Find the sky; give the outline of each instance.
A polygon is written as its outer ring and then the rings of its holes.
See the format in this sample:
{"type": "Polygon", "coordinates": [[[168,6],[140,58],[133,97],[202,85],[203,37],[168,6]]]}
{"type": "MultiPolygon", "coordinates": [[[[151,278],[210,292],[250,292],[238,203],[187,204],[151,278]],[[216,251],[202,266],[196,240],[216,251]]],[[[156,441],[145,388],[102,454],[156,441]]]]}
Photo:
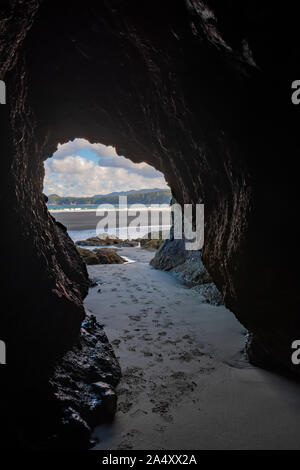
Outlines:
{"type": "Polygon", "coordinates": [[[162,173],[145,163],[135,164],[128,159],[122,156],[118,156],[114,147],[108,146],[98,143],[91,143],[81,137],[63,144],[58,144],[57,151],[53,154],[52,158],[47,159],[44,164],[45,168],[44,191],[45,195],[56,194],[63,196],[92,196],[98,194],[105,194],[117,191],[125,191],[133,189],[147,189],[156,188],[167,189],[168,187],[162,173]]]}

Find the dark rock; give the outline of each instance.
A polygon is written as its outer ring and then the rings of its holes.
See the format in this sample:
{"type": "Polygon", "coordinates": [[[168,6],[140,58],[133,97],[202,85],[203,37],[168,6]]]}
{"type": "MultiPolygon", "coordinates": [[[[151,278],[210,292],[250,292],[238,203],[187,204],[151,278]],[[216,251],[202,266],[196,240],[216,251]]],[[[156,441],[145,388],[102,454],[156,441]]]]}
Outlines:
{"type": "Polygon", "coordinates": [[[97,256],[92,250],[80,248],[81,247],[77,247],[77,250],[80,255],[85,263],[88,265],[94,265],[99,264],[99,260],[97,256]]]}
{"type": "Polygon", "coordinates": [[[158,250],[162,244],[165,238],[168,236],[169,232],[167,231],[161,231],[157,232],[150,232],[143,237],[139,240],[141,248],[151,250],[158,250]]]}
{"type": "Polygon", "coordinates": [[[94,280],[90,278],[89,279],[89,287],[94,288],[92,287],[97,287],[98,285],[98,283],[94,280]]]}
{"type": "Polygon", "coordinates": [[[99,234],[101,235],[95,237],[91,237],[85,240],[80,240],[76,242],[76,245],[83,246],[97,246],[118,245],[124,242],[123,241],[117,237],[111,235],[103,234],[99,234]]]}
{"type": "Polygon", "coordinates": [[[116,412],[117,406],[117,396],[115,392],[112,388],[112,387],[107,384],[104,382],[97,382],[93,384],[94,391],[102,397],[102,408],[101,413],[104,413],[105,418],[109,419],[109,420],[113,418],[116,412]]]}
{"type": "Polygon", "coordinates": [[[104,234],[102,237],[91,237],[85,240],[80,240],[76,242],[76,245],[83,246],[103,246],[114,245],[118,247],[134,247],[139,246],[139,242],[135,240],[122,240],[117,237],[112,237],[114,236],[104,234]]]}
{"type": "Polygon", "coordinates": [[[14,389],[8,388],[9,383],[5,382],[8,393],[5,401],[6,405],[1,411],[1,424],[7,431],[6,436],[7,442],[2,443],[3,447],[31,449],[37,450],[52,449],[85,449],[89,447],[92,427],[111,419],[114,411],[116,398],[114,388],[117,384],[121,375],[118,361],[101,325],[97,322],[94,316],[87,314],[82,326],[77,344],[58,361],[50,379],[30,384],[30,388],[25,393],[19,383],[14,389]]]}
{"type": "Polygon", "coordinates": [[[216,306],[223,305],[223,301],[222,296],[218,289],[216,288],[215,284],[211,282],[207,282],[207,283],[197,285],[191,288],[199,294],[202,301],[216,306]]]}
{"type": "Polygon", "coordinates": [[[158,240],[152,239],[154,240],[142,240],[141,243],[141,248],[151,250],[155,250],[159,249],[159,248],[163,242],[163,240],[158,240]]]}
{"type": "Polygon", "coordinates": [[[202,301],[210,303],[214,305],[219,305],[223,304],[222,296],[221,294],[212,281],[206,269],[203,264],[200,251],[188,250],[185,249],[185,238],[175,240],[173,239],[166,239],[161,246],[150,263],[154,268],[172,272],[177,277],[200,294],[202,301]]]}
{"type": "Polygon", "coordinates": [[[67,407],[64,411],[63,415],[61,419],[61,426],[58,431],[58,434],[50,437],[49,442],[52,444],[51,447],[65,449],[87,449],[90,445],[91,429],[87,423],[72,407],[67,407]]]}
{"type": "Polygon", "coordinates": [[[165,240],[164,242],[153,258],[150,263],[154,268],[172,272],[176,274],[188,284],[193,285],[203,284],[211,282],[211,279],[203,264],[200,251],[188,250],[185,249],[185,239],[177,240],[165,240]]]}
{"type": "Polygon", "coordinates": [[[139,245],[139,241],[135,240],[125,240],[121,242],[118,245],[121,247],[138,247],[139,245]]]}
{"type": "Polygon", "coordinates": [[[81,333],[78,344],[62,358],[56,367],[50,382],[52,386],[54,396],[62,411],[62,422],[67,425],[65,430],[56,430],[57,437],[55,441],[60,442],[63,438],[63,442],[73,439],[86,448],[87,437],[89,440],[92,427],[111,419],[115,413],[117,400],[114,387],[118,382],[121,374],[119,364],[105,334],[104,330],[92,315],[87,315],[82,325],[81,333]]]}

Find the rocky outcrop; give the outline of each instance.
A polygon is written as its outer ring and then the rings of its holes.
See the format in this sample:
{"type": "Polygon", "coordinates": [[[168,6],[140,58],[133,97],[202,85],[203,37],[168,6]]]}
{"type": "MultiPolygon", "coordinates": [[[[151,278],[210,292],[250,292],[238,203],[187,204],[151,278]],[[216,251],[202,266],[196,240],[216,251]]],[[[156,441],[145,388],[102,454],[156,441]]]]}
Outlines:
{"type": "Polygon", "coordinates": [[[95,317],[88,314],[82,325],[81,331],[78,342],[72,350],[65,354],[61,361],[56,365],[54,373],[50,381],[54,398],[60,408],[61,421],[55,428],[55,436],[48,436],[48,447],[69,448],[85,448],[90,445],[91,430],[94,426],[112,419],[116,411],[117,397],[114,389],[120,378],[120,367],[112,348],[101,325],[97,323],[95,317]],[[77,428],[75,433],[73,427],[77,428]]]}
{"type": "Polygon", "coordinates": [[[281,4],[266,5],[258,1],[172,0],[143,2],[119,0],[85,1],[84,5],[54,0],[14,0],[0,5],[0,79],[5,81],[7,89],[7,105],[0,105],[1,147],[0,198],[4,228],[1,232],[1,246],[6,247],[2,260],[2,305],[0,335],[7,345],[7,360],[10,365],[1,375],[9,374],[11,387],[16,380],[25,388],[43,374],[48,377],[53,364],[77,341],[84,314],[82,300],[87,291],[88,280],[85,266],[65,231],[49,215],[42,193],[44,159],[51,156],[58,143],[78,137],[116,146],[118,153],[129,157],[135,162],[145,161],[163,172],[179,204],[205,202],[205,243],[202,254],[204,265],[223,296],[226,304],[251,333],[255,345],[251,359],[255,363],[256,351],[264,351],[264,363],[278,363],[299,375],[299,368],[291,363],[291,342],[300,336],[298,281],[298,232],[293,223],[298,213],[298,108],[290,100],[291,81],[299,78],[298,17],[288,6],[283,10],[281,4]],[[283,26],[288,20],[289,28],[284,30],[283,26]]]}
{"type": "Polygon", "coordinates": [[[99,260],[96,254],[92,250],[80,248],[81,247],[77,247],[77,250],[84,262],[88,265],[95,265],[99,264],[99,260]]]}
{"type": "Polygon", "coordinates": [[[200,251],[195,251],[193,250],[189,251],[185,249],[185,239],[166,239],[150,263],[154,268],[181,274],[182,279],[187,283],[194,285],[202,283],[206,283],[211,281],[210,277],[202,262],[200,251]]]}
{"type": "Polygon", "coordinates": [[[95,249],[93,250],[97,257],[100,264],[123,264],[125,261],[122,257],[118,255],[115,251],[107,249],[95,249]]]}
{"type": "Polygon", "coordinates": [[[99,234],[98,236],[87,238],[89,239],[83,240],[78,240],[75,245],[84,246],[102,246],[113,245],[117,245],[122,243],[122,240],[115,236],[104,234],[99,234]]]}
{"type": "Polygon", "coordinates": [[[157,250],[162,245],[163,241],[164,240],[155,239],[151,239],[149,240],[145,239],[141,239],[140,246],[141,244],[141,248],[151,250],[157,250]]]}
{"type": "Polygon", "coordinates": [[[96,249],[90,250],[77,247],[78,252],[84,261],[87,265],[108,264],[121,264],[125,262],[123,258],[116,253],[115,251],[106,249],[96,249]]]}
{"type": "Polygon", "coordinates": [[[103,234],[99,234],[98,236],[88,238],[88,239],[84,240],[80,240],[76,241],[76,245],[81,246],[108,246],[113,245],[121,247],[134,247],[139,246],[139,241],[133,240],[123,240],[115,236],[111,235],[103,234]]]}
{"type": "Polygon", "coordinates": [[[154,251],[158,250],[163,243],[165,239],[169,236],[169,230],[162,230],[158,231],[153,231],[146,234],[141,238],[139,240],[138,238],[141,248],[154,251]]]}
{"type": "Polygon", "coordinates": [[[164,240],[150,263],[153,268],[171,272],[188,286],[193,288],[201,295],[202,301],[218,305],[222,304],[222,296],[212,281],[212,280],[203,264],[200,251],[190,250],[186,250],[184,238],[175,240],[172,235],[173,231],[171,230],[171,238],[164,240]]]}
{"type": "Polygon", "coordinates": [[[119,364],[103,329],[93,316],[87,313],[86,317],[82,324],[81,332],[73,348],[58,361],[54,369],[48,377],[42,375],[41,379],[30,383],[28,387],[24,387],[22,383],[17,383],[13,388],[8,381],[2,383],[2,399],[0,404],[1,422],[4,431],[2,437],[1,447],[22,448],[29,450],[68,449],[86,449],[92,445],[91,432],[94,426],[111,420],[116,410],[117,399],[115,389],[121,374],[119,364]],[[3,402],[3,393],[7,393],[3,402]]]}

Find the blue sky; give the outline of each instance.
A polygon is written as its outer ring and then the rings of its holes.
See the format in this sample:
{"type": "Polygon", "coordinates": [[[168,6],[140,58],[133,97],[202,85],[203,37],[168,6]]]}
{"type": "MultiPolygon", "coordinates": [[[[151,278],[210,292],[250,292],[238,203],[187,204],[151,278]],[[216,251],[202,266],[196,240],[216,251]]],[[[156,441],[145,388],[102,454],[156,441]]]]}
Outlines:
{"type": "Polygon", "coordinates": [[[105,194],[116,191],[122,191],[134,189],[151,188],[168,188],[162,173],[145,163],[135,164],[128,159],[122,156],[118,156],[114,148],[98,143],[92,144],[84,139],[76,139],[63,144],[59,144],[57,149],[52,158],[45,160],[45,167],[44,192],[47,195],[55,193],[63,196],[91,196],[97,194],[105,194]]]}

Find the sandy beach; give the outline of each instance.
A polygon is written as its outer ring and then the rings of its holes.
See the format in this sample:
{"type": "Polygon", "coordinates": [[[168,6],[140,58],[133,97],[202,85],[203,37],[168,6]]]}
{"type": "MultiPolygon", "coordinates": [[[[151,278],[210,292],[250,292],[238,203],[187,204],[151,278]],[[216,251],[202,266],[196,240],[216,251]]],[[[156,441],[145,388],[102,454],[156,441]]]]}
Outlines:
{"type": "Polygon", "coordinates": [[[189,289],[168,273],[155,270],[148,265],[154,253],[138,248],[124,248],[117,251],[136,262],[120,265],[100,265],[88,267],[90,276],[100,284],[101,292],[98,287],[91,288],[85,303],[86,307],[102,323],[120,361],[123,376],[117,390],[118,396],[118,411],[112,424],[95,428],[94,437],[98,441],[94,449],[296,449],[300,448],[298,433],[300,414],[299,397],[300,389],[299,385],[272,373],[253,367],[245,360],[241,351],[244,347],[246,330],[224,306],[217,307],[202,303],[199,294],[189,289]]]}
{"type": "MultiPolygon", "coordinates": [[[[102,220],[107,214],[98,217],[96,211],[87,210],[87,211],[81,210],[83,211],[54,211],[50,213],[55,219],[64,225],[70,230],[82,230],[95,229],[100,220],[102,220]]],[[[170,210],[144,210],[146,211],[137,210],[136,215],[129,213],[127,220],[123,220],[122,216],[124,217],[124,211],[115,210],[116,218],[116,224],[112,226],[121,227],[126,227],[130,225],[138,225],[139,221],[138,220],[134,223],[137,216],[141,213],[143,219],[141,225],[155,226],[158,225],[170,225],[171,217],[170,210]]]]}

